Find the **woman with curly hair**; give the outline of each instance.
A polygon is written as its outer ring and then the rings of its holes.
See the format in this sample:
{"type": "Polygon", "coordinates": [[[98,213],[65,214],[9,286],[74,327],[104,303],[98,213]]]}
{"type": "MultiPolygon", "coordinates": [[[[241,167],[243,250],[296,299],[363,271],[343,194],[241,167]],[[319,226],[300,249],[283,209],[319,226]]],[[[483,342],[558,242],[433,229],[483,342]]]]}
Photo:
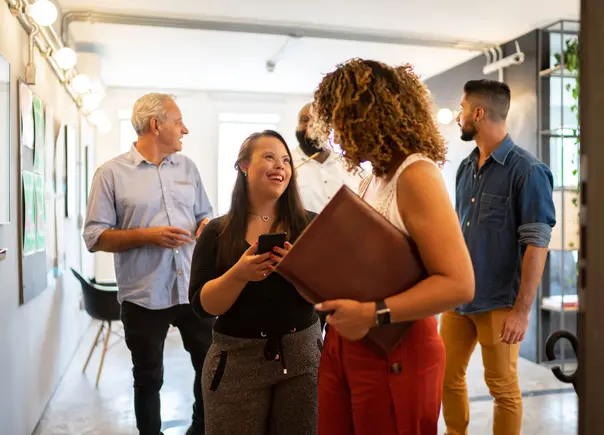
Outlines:
{"type": "Polygon", "coordinates": [[[435,315],[472,300],[474,292],[474,278],[470,257],[463,238],[458,219],[450,200],[438,165],[444,163],[446,148],[433,119],[427,90],[408,65],[396,68],[374,61],[353,59],[325,76],[316,92],[312,109],[314,129],[319,137],[326,137],[333,129],[350,169],[359,168],[362,162],[370,161],[374,173],[361,185],[361,193],[368,202],[415,242],[428,273],[427,278],[405,291],[381,301],[363,303],[352,300],[333,300],[317,305],[318,310],[327,312],[328,331],[319,369],[319,435],[431,435],[437,433],[445,365],[445,350],[438,333],[435,315]],[[414,321],[400,343],[387,359],[380,357],[361,341],[370,328],[389,323],[414,321]]]}

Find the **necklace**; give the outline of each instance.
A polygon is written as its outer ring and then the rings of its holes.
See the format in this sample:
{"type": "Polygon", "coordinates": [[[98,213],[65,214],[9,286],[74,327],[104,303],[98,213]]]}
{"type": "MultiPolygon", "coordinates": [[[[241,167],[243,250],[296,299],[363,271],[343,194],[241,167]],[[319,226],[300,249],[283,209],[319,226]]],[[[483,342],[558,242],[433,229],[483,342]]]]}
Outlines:
{"type": "Polygon", "coordinates": [[[259,217],[265,222],[268,222],[270,220],[270,216],[266,215],[261,215],[256,213],[250,212],[248,213],[259,217]]]}

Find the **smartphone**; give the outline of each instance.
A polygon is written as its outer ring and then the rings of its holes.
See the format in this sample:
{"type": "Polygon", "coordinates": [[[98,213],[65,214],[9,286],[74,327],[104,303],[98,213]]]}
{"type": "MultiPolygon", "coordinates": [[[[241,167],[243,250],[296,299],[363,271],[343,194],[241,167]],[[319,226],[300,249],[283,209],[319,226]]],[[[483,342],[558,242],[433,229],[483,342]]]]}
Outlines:
{"type": "Polygon", "coordinates": [[[281,233],[262,234],[259,236],[258,241],[257,254],[263,254],[267,252],[272,251],[273,247],[277,246],[283,248],[287,239],[287,232],[279,232],[281,233]]]}

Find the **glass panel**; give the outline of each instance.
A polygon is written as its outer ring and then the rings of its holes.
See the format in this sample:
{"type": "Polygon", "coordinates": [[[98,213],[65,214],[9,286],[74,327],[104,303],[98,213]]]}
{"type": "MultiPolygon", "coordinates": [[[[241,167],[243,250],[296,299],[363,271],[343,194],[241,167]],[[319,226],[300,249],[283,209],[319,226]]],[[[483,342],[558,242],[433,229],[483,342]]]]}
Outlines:
{"type": "Polygon", "coordinates": [[[580,23],[577,21],[569,21],[563,20],[565,21],[559,21],[544,29],[549,32],[557,32],[572,33],[576,33],[580,31],[580,23]]]}
{"type": "Polygon", "coordinates": [[[10,128],[10,65],[6,59],[0,55],[0,224],[10,223],[10,191],[11,187],[10,182],[11,177],[10,164],[11,159],[10,128]]]}
{"type": "Polygon", "coordinates": [[[576,107],[577,102],[572,96],[571,90],[576,86],[576,79],[569,77],[558,77],[550,76],[549,91],[550,99],[549,130],[554,134],[561,134],[560,130],[561,128],[572,130],[564,135],[577,135],[576,130],[578,126],[576,107]]]}
{"type": "Polygon", "coordinates": [[[577,251],[566,251],[550,250],[549,262],[550,266],[550,296],[573,295],[577,295],[577,263],[578,255],[577,251]]]}
{"type": "MultiPolygon", "coordinates": [[[[578,148],[575,137],[552,137],[550,140],[550,166],[554,179],[554,188],[565,186],[566,187],[574,188],[578,187],[579,177],[578,171],[579,167],[579,161],[578,148]]],[[[567,130],[562,130],[562,132],[570,134],[573,131],[567,130]]]]}

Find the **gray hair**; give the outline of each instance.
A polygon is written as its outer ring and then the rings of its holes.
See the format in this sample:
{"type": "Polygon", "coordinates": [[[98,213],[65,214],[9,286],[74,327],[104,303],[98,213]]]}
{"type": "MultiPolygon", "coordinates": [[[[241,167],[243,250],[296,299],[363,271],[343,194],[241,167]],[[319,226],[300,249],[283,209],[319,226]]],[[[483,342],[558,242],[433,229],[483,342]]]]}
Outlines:
{"type": "Polygon", "coordinates": [[[165,121],[166,112],[164,103],[168,100],[173,101],[176,99],[173,95],[160,93],[148,93],[139,98],[134,105],[131,119],[132,125],[138,136],[146,134],[150,128],[150,120],[154,117],[161,121],[165,121]]]}

